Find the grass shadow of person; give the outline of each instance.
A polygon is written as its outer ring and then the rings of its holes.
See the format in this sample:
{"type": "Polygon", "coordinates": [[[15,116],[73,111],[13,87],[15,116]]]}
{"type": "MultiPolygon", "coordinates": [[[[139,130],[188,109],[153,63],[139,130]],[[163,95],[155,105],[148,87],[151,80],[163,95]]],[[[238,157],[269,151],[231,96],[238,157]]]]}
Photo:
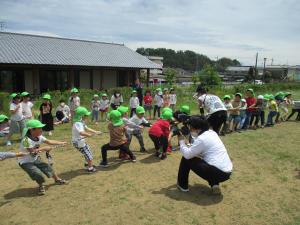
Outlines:
{"type": "MultiPolygon", "coordinates": [[[[25,198],[37,197],[41,195],[38,195],[38,189],[37,187],[33,187],[31,188],[25,188],[17,189],[6,194],[4,196],[5,199],[10,200],[18,198],[22,198],[27,197],[25,198]]],[[[55,185],[54,183],[52,184],[45,185],[47,191],[50,187],[55,185]]]]}
{"type": "Polygon", "coordinates": [[[155,156],[154,154],[150,154],[150,155],[138,161],[145,164],[156,163],[160,162],[161,160],[160,158],[155,156]]]}
{"type": "Polygon", "coordinates": [[[178,190],[176,184],[175,184],[157,191],[153,191],[152,194],[157,194],[164,195],[168,197],[177,201],[185,201],[204,206],[212,205],[220,203],[223,199],[223,195],[212,195],[210,187],[200,184],[196,184],[192,186],[189,186],[190,191],[185,193],[178,190]]]}

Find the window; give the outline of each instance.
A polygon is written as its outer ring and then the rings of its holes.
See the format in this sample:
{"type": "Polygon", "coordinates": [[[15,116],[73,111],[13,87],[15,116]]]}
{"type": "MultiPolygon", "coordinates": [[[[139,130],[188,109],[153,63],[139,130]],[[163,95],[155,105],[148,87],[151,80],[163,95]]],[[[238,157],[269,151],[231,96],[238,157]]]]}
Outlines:
{"type": "Polygon", "coordinates": [[[22,92],[24,89],[24,71],[22,70],[0,70],[0,90],[2,91],[11,93],[12,92],[22,92]]]}

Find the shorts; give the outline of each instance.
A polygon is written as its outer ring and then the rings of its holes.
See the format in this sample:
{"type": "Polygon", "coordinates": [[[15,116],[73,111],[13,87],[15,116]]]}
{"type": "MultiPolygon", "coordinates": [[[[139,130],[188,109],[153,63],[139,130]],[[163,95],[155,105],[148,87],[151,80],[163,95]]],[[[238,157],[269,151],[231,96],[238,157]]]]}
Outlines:
{"type": "Polygon", "coordinates": [[[34,162],[19,164],[22,169],[29,175],[32,180],[34,180],[39,184],[41,184],[45,182],[43,175],[44,174],[49,178],[53,177],[54,173],[54,172],[52,168],[49,164],[44,162],[38,157],[34,162]]]}
{"type": "Polygon", "coordinates": [[[241,119],[240,115],[230,115],[229,120],[229,121],[233,120],[235,124],[236,123],[240,123],[241,119]]]}
{"type": "Polygon", "coordinates": [[[144,104],[144,107],[145,111],[149,111],[152,110],[152,105],[150,104],[144,104]]]}
{"type": "Polygon", "coordinates": [[[25,127],[25,120],[17,121],[15,121],[11,120],[9,133],[11,134],[18,133],[22,133],[22,132],[25,127]]]}
{"type": "Polygon", "coordinates": [[[93,156],[90,148],[89,145],[86,144],[84,147],[79,148],[76,143],[73,143],[73,146],[84,155],[86,161],[90,161],[93,160],[93,156]]]}

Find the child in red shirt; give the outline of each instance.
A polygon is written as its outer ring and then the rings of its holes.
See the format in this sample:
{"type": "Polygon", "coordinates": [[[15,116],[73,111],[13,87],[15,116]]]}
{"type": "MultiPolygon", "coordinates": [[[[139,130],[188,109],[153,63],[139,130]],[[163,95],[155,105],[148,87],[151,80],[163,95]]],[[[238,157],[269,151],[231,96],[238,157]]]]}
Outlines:
{"type": "Polygon", "coordinates": [[[172,121],[173,117],[173,115],[172,110],[165,110],[162,114],[161,119],[159,119],[153,124],[149,130],[149,136],[153,142],[156,150],[156,156],[160,157],[161,159],[165,159],[167,156],[167,150],[169,141],[171,137],[170,134],[170,121],[172,121]],[[161,147],[163,151],[161,155],[159,151],[161,147]]]}
{"type": "Polygon", "coordinates": [[[145,93],[144,100],[144,107],[146,114],[145,112],[145,117],[148,113],[148,118],[146,119],[150,120],[153,118],[151,118],[152,108],[152,103],[153,99],[151,95],[151,91],[149,90],[148,89],[145,93]]]}

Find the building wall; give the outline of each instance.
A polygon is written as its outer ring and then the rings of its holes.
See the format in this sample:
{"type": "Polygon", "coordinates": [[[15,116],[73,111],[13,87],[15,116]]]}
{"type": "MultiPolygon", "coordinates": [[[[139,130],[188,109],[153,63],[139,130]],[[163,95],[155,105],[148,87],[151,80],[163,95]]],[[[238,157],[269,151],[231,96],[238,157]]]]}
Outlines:
{"type": "Polygon", "coordinates": [[[34,83],[32,70],[25,70],[24,73],[25,90],[30,93],[32,93],[30,94],[34,93],[34,83]]]}
{"type": "Polygon", "coordinates": [[[99,89],[97,90],[101,89],[101,81],[102,71],[100,70],[93,70],[93,89],[99,89]]]}
{"type": "Polygon", "coordinates": [[[107,89],[105,88],[110,88],[118,86],[117,85],[117,71],[115,70],[103,70],[103,79],[102,88],[107,89]]]}
{"type": "Polygon", "coordinates": [[[79,72],[80,80],[80,88],[83,89],[89,89],[90,87],[90,71],[81,71],[79,72]]]}

